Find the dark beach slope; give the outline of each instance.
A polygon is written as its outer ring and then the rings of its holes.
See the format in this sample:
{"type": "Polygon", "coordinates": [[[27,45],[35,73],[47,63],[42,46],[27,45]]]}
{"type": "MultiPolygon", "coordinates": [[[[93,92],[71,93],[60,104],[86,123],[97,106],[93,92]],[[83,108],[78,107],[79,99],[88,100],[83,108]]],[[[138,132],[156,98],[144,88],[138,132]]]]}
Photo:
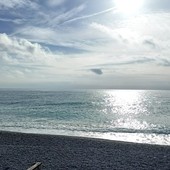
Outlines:
{"type": "Polygon", "coordinates": [[[136,144],[120,142],[111,141],[107,140],[93,139],[61,136],[43,135],[26,134],[6,132],[0,132],[0,170],[6,170],[4,169],[15,170],[26,170],[33,163],[38,161],[42,162],[42,170],[79,169],[86,170],[115,169],[122,170],[120,169],[131,170],[149,169],[156,170],[170,170],[170,146],[160,146],[152,145],[136,144]]]}

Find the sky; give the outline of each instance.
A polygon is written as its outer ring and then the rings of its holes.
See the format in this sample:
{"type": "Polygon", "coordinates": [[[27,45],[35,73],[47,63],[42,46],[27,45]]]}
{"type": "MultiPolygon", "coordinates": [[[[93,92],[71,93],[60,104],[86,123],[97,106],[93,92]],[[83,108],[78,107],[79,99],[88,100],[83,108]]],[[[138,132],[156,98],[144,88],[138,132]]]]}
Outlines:
{"type": "Polygon", "coordinates": [[[0,88],[25,88],[48,89],[119,89],[170,89],[170,0],[85,0],[0,0],[0,88]]]}

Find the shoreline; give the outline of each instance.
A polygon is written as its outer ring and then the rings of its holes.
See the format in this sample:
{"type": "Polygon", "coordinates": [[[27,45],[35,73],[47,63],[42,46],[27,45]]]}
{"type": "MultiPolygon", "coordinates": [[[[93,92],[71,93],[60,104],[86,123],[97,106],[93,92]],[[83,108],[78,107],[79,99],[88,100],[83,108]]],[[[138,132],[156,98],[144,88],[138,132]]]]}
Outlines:
{"type": "MultiPolygon", "coordinates": [[[[140,140],[142,139],[140,135],[144,135],[142,134],[135,135],[137,133],[130,133],[131,137],[127,135],[129,133],[125,133],[125,135],[123,136],[124,133],[117,133],[110,135],[89,135],[78,133],[69,133],[61,132],[57,133],[54,131],[49,130],[45,131],[42,131],[40,128],[39,132],[37,129],[27,130],[11,130],[7,129],[9,130],[0,130],[0,132],[14,133],[29,134],[41,135],[64,136],[70,137],[85,138],[85,139],[87,138],[101,140],[106,140],[118,142],[130,143],[139,144],[153,145],[166,146],[170,146],[170,135],[168,139],[169,140],[163,141],[165,140],[164,138],[162,142],[161,139],[156,139],[158,138],[151,136],[156,134],[144,134],[149,136],[145,136],[142,138],[147,138],[147,140],[140,140]],[[135,134],[133,135],[131,134],[135,134]],[[155,142],[156,141],[158,142],[155,142]]],[[[166,134],[161,134],[164,135],[168,135],[166,134]]]]}
{"type": "Polygon", "coordinates": [[[170,147],[170,145],[153,144],[149,143],[141,143],[125,141],[115,140],[102,138],[96,137],[79,136],[63,135],[54,134],[40,133],[23,132],[11,131],[0,130],[0,137],[1,139],[1,135],[16,135],[31,136],[40,137],[40,138],[44,136],[44,137],[48,137],[63,138],[69,138],[67,139],[71,138],[77,140],[75,139],[86,140],[99,141],[103,142],[120,143],[125,144],[144,145],[155,146],[170,147]]]}
{"type": "Polygon", "coordinates": [[[168,169],[170,166],[170,146],[160,145],[143,144],[126,142],[109,140],[103,139],[82,137],[68,136],[56,135],[36,134],[24,133],[5,131],[0,131],[0,169],[4,170],[5,168],[14,169],[18,169],[22,170],[26,169],[34,163],[37,162],[42,162],[42,169],[46,170],[55,169],[111,169],[156,169],[168,169]]]}

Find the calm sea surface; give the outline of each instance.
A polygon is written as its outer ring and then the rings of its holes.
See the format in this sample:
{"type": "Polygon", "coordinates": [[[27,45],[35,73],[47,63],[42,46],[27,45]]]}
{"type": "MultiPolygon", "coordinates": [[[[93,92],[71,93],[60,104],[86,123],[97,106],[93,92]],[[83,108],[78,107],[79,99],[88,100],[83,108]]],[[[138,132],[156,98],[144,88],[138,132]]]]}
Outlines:
{"type": "Polygon", "coordinates": [[[107,90],[85,91],[56,92],[48,91],[10,91],[0,90],[0,130],[15,131],[20,132],[52,134],[78,136],[93,137],[133,142],[157,144],[166,145],[170,145],[170,91],[153,91],[143,90],[139,91],[135,90],[107,90]]]}

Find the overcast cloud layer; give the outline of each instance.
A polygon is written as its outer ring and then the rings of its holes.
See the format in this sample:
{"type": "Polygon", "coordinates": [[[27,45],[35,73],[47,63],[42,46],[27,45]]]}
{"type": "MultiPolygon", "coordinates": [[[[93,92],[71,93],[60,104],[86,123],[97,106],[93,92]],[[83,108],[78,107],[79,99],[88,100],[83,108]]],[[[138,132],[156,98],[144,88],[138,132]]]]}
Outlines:
{"type": "Polygon", "coordinates": [[[8,87],[13,88],[44,88],[49,89],[82,88],[109,88],[142,89],[170,89],[170,7],[170,0],[143,0],[143,5],[140,10],[132,14],[128,14],[123,13],[117,9],[114,0],[101,1],[97,0],[51,0],[45,1],[37,0],[33,1],[29,0],[0,0],[0,87],[4,88],[8,87]]]}

